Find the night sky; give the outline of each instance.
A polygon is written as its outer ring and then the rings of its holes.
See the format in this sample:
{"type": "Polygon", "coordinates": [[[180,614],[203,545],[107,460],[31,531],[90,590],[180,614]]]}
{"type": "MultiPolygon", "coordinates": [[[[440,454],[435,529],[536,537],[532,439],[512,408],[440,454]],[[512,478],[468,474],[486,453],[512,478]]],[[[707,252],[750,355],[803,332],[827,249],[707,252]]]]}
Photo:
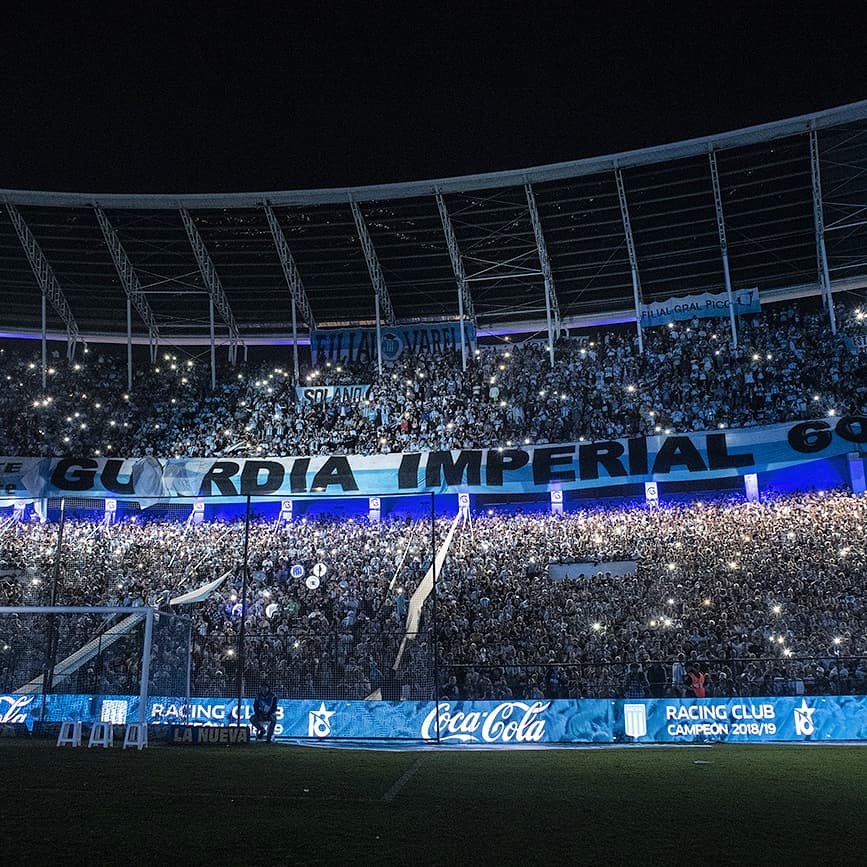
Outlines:
{"type": "Polygon", "coordinates": [[[864,4],[837,3],[805,12],[789,4],[692,4],[691,11],[675,18],[647,5],[618,4],[544,4],[522,15],[502,12],[502,4],[346,4],[352,11],[327,3],[260,5],[248,4],[176,4],[159,16],[122,3],[109,16],[74,11],[48,16],[23,3],[4,5],[0,78],[0,187],[105,192],[194,192],[290,189],[421,179],[522,167],[598,155],[724,131],[840,105],[867,97],[867,52],[864,4]]]}

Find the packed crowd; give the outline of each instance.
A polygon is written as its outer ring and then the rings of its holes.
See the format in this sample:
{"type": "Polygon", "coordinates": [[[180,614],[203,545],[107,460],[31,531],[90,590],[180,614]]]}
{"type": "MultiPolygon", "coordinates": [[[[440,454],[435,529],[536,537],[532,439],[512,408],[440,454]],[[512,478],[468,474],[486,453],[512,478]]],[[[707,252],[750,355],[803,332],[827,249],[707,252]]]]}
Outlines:
{"type": "MultiPolygon", "coordinates": [[[[359,699],[384,686],[403,634],[400,617],[431,548],[413,522],[397,521],[378,524],[335,520],[289,524],[252,522],[248,566],[246,677],[253,684],[262,674],[274,679],[288,696],[310,696],[324,692],[359,699]],[[326,564],[327,577],[315,591],[289,573],[293,565],[301,566],[307,578],[316,563],[326,564]]],[[[192,524],[158,521],[115,524],[72,519],[64,523],[61,566],[57,575],[58,605],[156,606],[170,611],[172,600],[223,577],[223,583],[202,601],[176,609],[193,617],[194,690],[203,695],[232,695],[235,685],[243,588],[244,522],[192,524]]],[[[53,579],[58,527],[54,523],[8,523],[2,530],[0,605],[47,604],[53,579]]],[[[31,642],[32,632],[46,625],[22,617],[1,625],[0,648],[5,647],[7,665],[0,664],[0,691],[9,687],[17,669],[37,677],[44,662],[45,642],[31,642]]],[[[129,649],[142,639],[140,630],[127,641],[101,649],[94,661],[97,692],[136,691],[137,665],[129,649]]],[[[171,648],[157,644],[153,686],[183,682],[186,653],[173,632],[171,648]]],[[[93,615],[60,620],[59,657],[76,649],[108,624],[93,615]]],[[[407,655],[409,673],[427,645],[422,641],[407,655]]],[[[82,666],[73,685],[79,689],[89,669],[82,666]]]]}
{"type": "MultiPolygon", "coordinates": [[[[405,518],[381,521],[324,519],[250,524],[244,675],[254,687],[265,675],[283,697],[427,699],[438,689],[443,697],[476,699],[685,694],[691,673],[700,673],[707,695],[754,695],[867,692],[867,610],[863,593],[867,551],[867,499],[840,492],[772,498],[761,504],[737,501],[697,502],[684,506],[600,508],[561,515],[481,515],[458,526],[438,577],[436,595],[425,602],[420,633],[404,640],[410,600],[431,562],[430,524],[405,518]],[[597,564],[570,578],[555,581],[551,564],[597,564]],[[318,588],[306,585],[316,563],[326,567],[318,588]]],[[[57,602],[66,605],[157,605],[193,618],[193,695],[233,695],[236,683],[242,610],[244,523],[107,523],[69,520],[64,527],[57,602]],[[221,578],[225,580],[203,600],[172,606],[172,599],[221,578]]],[[[1,527],[0,605],[44,602],[54,572],[58,526],[9,521],[1,527]]],[[[32,635],[33,622],[23,618],[0,620],[0,692],[15,688],[40,673],[45,650],[32,635]]],[[[69,676],[74,689],[105,692],[136,691],[138,658],[131,639],[107,648],[69,676]]],[[[152,690],[170,694],[182,676],[185,644],[175,631],[157,637],[152,690]]],[[[98,618],[64,619],[57,660],[92,638],[98,618]]],[[[438,546],[445,542],[449,521],[437,525],[438,546]]]]}
{"type": "Polygon", "coordinates": [[[855,340],[867,334],[867,317],[855,303],[838,305],[838,335],[830,334],[827,314],[800,303],[767,306],[761,315],[740,318],[738,347],[733,349],[726,320],[704,319],[644,330],[644,354],[638,352],[635,328],[624,326],[588,331],[557,342],[553,369],[543,344],[481,346],[463,371],[457,355],[406,357],[386,367],[380,378],[375,364],[326,364],[302,369],[299,386],[369,385],[365,398],[316,403],[299,398],[285,351],[263,363],[223,369],[216,389],[211,391],[208,364],[170,352],[163,353],[155,365],[136,370],[133,390],[127,391],[125,357],[107,348],[87,350],[70,366],[56,349],[50,355],[46,390],[41,387],[41,363],[31,347],[25,351],[10,345],[0,350],[0,374],[7,378],[0,400],[0,453],[10,455],[175,456],[363,454],[538,443],[743,426],[826,416],[864,413],[867,408],[867,352],[859,352],[855,340]]]}

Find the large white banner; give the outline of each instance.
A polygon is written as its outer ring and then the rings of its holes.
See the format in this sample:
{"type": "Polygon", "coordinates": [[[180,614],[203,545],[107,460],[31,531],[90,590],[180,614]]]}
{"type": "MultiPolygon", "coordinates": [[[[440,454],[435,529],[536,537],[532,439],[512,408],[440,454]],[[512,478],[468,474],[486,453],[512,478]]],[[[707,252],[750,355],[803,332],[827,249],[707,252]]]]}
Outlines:
{"type": "Polygon", "coordinates": [[[185,498],[232,498],[251,496],[382,496],[429,492],[514,493],[548,492],[553,484],[565,490],[651,482],[681,481],[721,478],[781,469],[859,451],[867,441],[867,418],[858,415],[756,428],[664,435],[582,443],[395,454],[234,459],[222,458],[0,458],[0,484],[7,499],[70,496],[130,499],[185,498]]]}

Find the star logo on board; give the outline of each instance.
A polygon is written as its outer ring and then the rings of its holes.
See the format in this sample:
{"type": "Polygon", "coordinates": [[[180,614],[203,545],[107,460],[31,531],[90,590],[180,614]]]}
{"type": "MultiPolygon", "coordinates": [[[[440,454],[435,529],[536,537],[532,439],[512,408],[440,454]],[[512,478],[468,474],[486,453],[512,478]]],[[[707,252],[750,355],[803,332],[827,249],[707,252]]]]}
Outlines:
{"type": "Polygon", "coordinates": [[[318,710],[311,711],[308,715],[308,736],[320,738],[327,737],[331,734],[331,728],[330,719],[337,712],[328,711],[323,702],[318,710]]]}
{"type": "Polygon", "coordinates": [[[806,699],[802,699],[801,706],[794,708],[794,723],[796,734],[803,736],[809,736],[814,734],[815,726],[812,717],[815,712],[815,708],[811,708],[806,704],[806,699]]]}

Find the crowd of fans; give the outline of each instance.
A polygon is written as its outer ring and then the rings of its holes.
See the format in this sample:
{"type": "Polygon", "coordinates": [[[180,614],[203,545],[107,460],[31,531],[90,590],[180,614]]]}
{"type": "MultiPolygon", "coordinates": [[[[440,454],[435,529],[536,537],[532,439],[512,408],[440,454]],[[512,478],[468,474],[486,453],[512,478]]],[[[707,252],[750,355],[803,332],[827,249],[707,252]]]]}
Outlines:
{"type": "MultiPolygon", "coordinates": [[[[867,614],[862,587],[867,558],[867,499],[843,492],[771,498],[760,504],[732,500],[684,505],[602,507],[561,515],[523,514],[481,515],[458,526],[438,577],[436,595],[425,603],[419,634],[405,638],[409,601],[431,562],[430,524],[405,517],[373,522],[360,518],[253,522],[250,527],[244,674],[253,689],[265,675],[283,697],[431,699],[437,675],[443,697],[472,699],[598,697],[628,694],[691,695],[690,673],[699,674],[707,695],[769,695],[785,693],[864,693],[867,689],[867,614]],[[577,576],[555,581],[550,564],[596,563],[577,576]],[[307,587],[315,563],[326,566],[319,587],[307,587]],[[623,573],[614,563],[635,563],[623,573]],[[629,678],[632,663],[640,676],[629,678]]],[[[192,617],[193,695],[234,695],[239,662],[244,524],[66,521],[56,595],[63,605],[154,605],[192,617]],[[170,600],[222,577],[224,582],[203,600],[173,607],[170,600]]],[[[0,605],[45,601],[53,575],[58,525],[9,521],[2,528],[0,605]]],[[[70,675],[73,688],[104,693],[137,691],[140,636],[104,649],[70,675]]],[[[0,621],[0,692],[17,688],[40,673],[45,649],[33,641],[34,622],[23,617],[0,621]]],[[[172,694],[183,675],[186,644],[176,631],[157,636],[152,676],[155,692],[172,694]]],[[[98,617],[65,618],[57,652],[58,661],[93,637],[98,617]]],[[[438,547],[446,539],[448,521],[437,525],[438,547]]]]}
{"type": "Polygon", "coordinates": [[[863,413],[867,407],[867,353],[859,352],[855,340],[867,334],[867,316],[854,303],[837,305],[838,334],[831,335],[826,312],[797,304],[768,306],[761,315],[739,318],[738,348],[733,348],[726,320],[703,319],[644,330],[644,353],[638,353],[635,327],[620,326],[588,331],[557,341],[553,368],[543,342],[479,347],[464,371],[456,354],[405,357],[386,367],[380,378],[375,363],[307,365],[301,372],[299,386],[370,385],[366,399],[310,403],[298,397],[288,357],[275,354],[266,362],[222,369],[216,389],[211,391],[209,365],[171,352],[162,353],[154,366],[135,369],[134,389],[127,390],[125,355],[105,347],[83,350],[70,366],[56,349],[50,355],[45,390],[38,353],[9,346],[0,351],[0,374],[7,378],[0,400],[0,453],[11,455],[138,456],[177,456],[361,454],[499,446],[745,426],[826,416],[863,413]]]}
{"type": "MultiPolygon", "coordinates": [[[[265,675],[284,697],[383,698],[521,698],[641,695],[867,692],[867,612],[863,600],[866,501],[847,493],[809,494],[763,502],[699,502],[686,506],[601,508],[564,515],[483,515],[459,527],[424,611],[419,635],[405,636],[409,601],[432,561],[430,527],[407,517],[374,523],[362,519],[251,523],[245,608],[243,523],[67,520],[58,559],[58,524],[5,519],[0,525],[0,605],[45,604],[54,584],[58,604],[175,607],[192,618],[193,694],[232,695],[241,665],[248,684],[265,675]],[[550,564],[598,562],[579,577],[553,580],[550,564]],[[173,606],[172,599],[222,578],[218,587],[193,603],[173,606]],[[304,583],[316,563],[327,569],[318,588],[304,583]],[[617,561],[635,561],[634,570],[605,569],[617,561]],[[238,641],[242,615],[247,641],[238,641]]],[[[0,348],[0,373],[7,378],[0,400],[0,452],[7,455],[170,456],[361,454],[538,443],[742,426],[867,412],[867,353],[861,352],[867,317],[854,303],[837,305],[838,335],[830,334],[826,312],[797,303],[769,306],[758,316],[740,318],[738,348],[733,347],[725,320],[696,320],[645,330],[642,354],[633,327],[598,329],[557,341],[553,368],[544,344],[481,346],[464,371],[457,356],[403,358],[378,375],[375,364],[306,366],[299,386],[368,385],[365,397],[310,404],[298,396],[287,358],[223,369],[213,391],[207,364],[169,352],[135,375],[134,389],[127,390],[125,359],[108,349],[84,349],[71,364],[52,351],[43,389],[40,358],[12,343],[0,348]]],[[[47,660],[58,662],[109,626],[95,614],[55,622],[50,632],[23,617],[0,620],[0,692],[39,677],[47,660]]],[[[140,657],[133,632],[104,642],[88,662],[59,675],[74,689],[107,693],[135,691],[140,657]]],[[[156,638],[151,689],[173,693],[183,672],[185,639],[167,626],[156,638]]],[[[447,537],[445,522],[439,522],[438,545],[447,537]]]]}

